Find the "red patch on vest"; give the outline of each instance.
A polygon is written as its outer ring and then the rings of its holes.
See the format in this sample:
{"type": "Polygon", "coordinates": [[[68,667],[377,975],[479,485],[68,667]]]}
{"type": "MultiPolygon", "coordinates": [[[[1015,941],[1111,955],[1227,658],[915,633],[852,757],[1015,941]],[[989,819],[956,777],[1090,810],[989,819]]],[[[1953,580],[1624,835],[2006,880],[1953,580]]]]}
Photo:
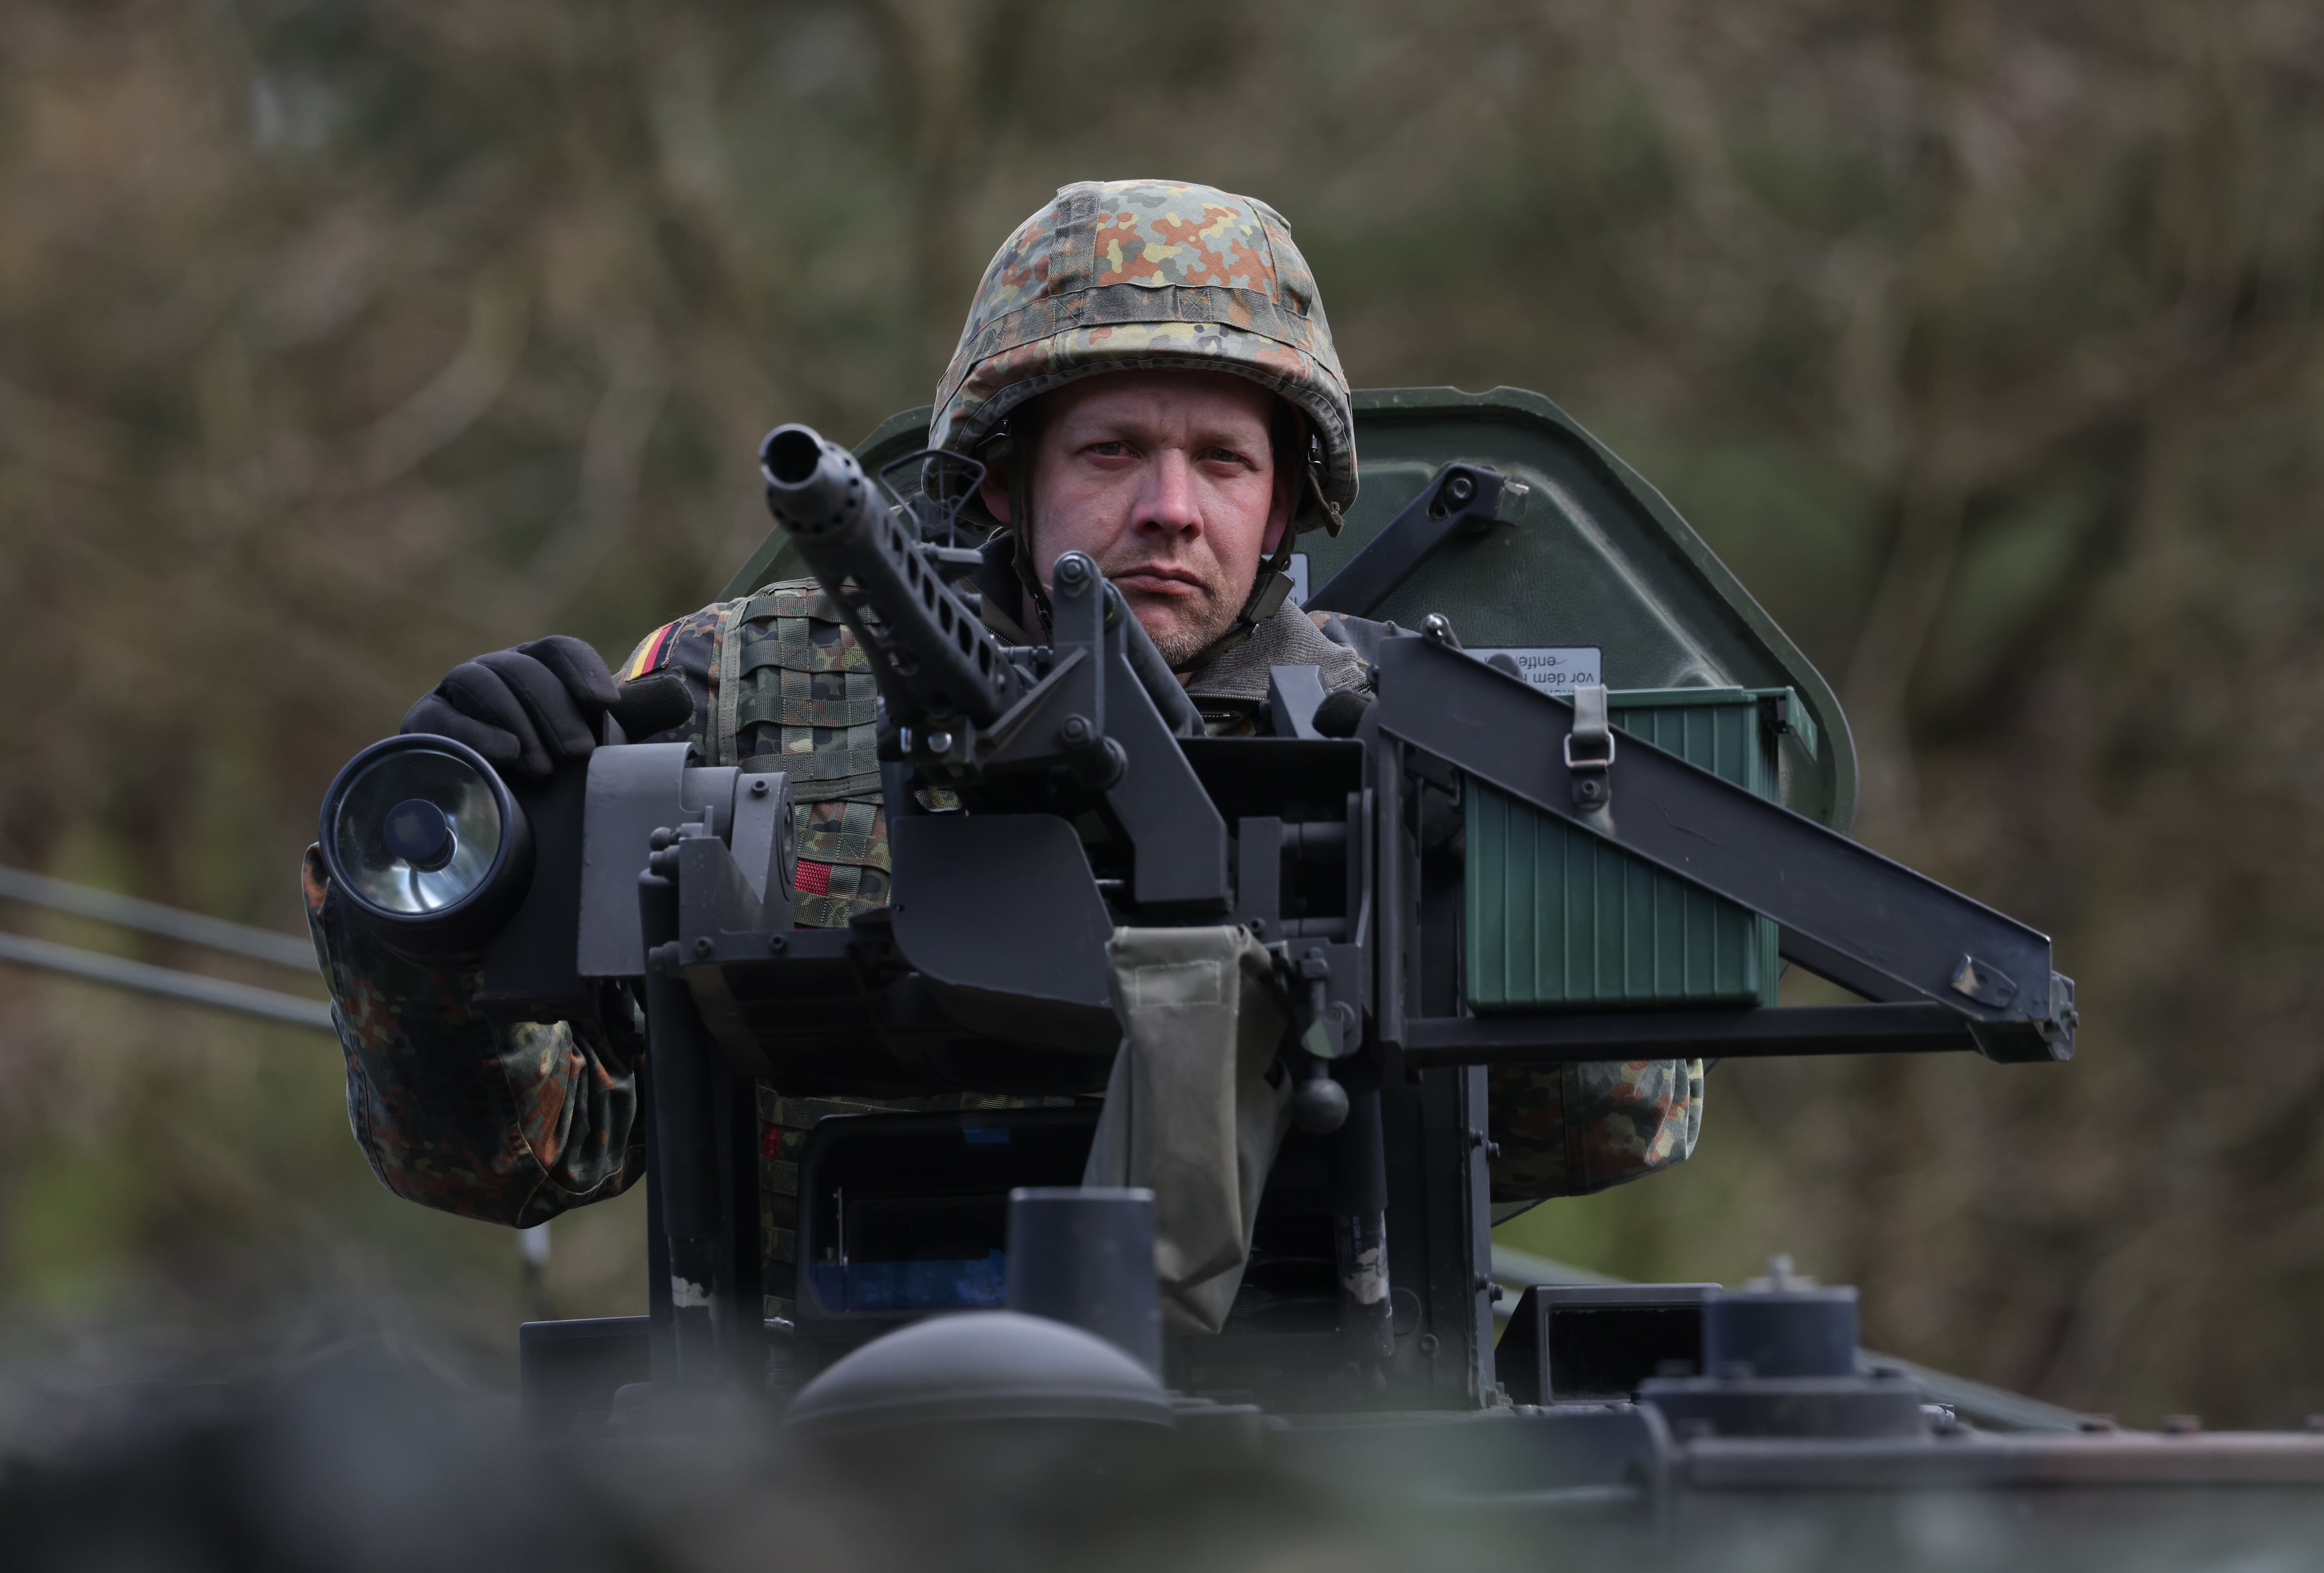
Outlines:
{"type": "Polygon", "coordinates": [[[796,862],[794,885],[798,892],[820,896],[828,895],[833,865],[800,859],[796,862]]]}

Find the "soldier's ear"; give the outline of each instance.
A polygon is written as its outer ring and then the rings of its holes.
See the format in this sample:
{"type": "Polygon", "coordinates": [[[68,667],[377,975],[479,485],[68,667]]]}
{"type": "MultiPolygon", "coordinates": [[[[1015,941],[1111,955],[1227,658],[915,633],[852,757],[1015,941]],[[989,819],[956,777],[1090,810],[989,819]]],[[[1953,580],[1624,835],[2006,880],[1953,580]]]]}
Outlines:
{"type": "Polygon", "coordinates": [[[985,473],[979,484],[978,495],[987,510],[996,520],[1004,525],[1014,524],[1010,492],[1010,456],[993,455],[986,460],[985,473]]]}
{"type": "Polygon", "coordinates": [[[1272,557],[1282,545],[1298,501],[1297,487],[1298,474],[1295,467],[1277,463],[1274,468],[1269,509],[1261,547],[1261,558],[1272,557]]]}
{"type": "Polygon", "coordinates": [[[1307,423],[1305,415],[1278,396],[1275,402],[1269,430],[1272,490],[1268,523],[1262,540],[1262,558],[1275,556],[1300,501],[1299,488],[1302,477],[1301,457],[1309,441],[1307,423]]]}

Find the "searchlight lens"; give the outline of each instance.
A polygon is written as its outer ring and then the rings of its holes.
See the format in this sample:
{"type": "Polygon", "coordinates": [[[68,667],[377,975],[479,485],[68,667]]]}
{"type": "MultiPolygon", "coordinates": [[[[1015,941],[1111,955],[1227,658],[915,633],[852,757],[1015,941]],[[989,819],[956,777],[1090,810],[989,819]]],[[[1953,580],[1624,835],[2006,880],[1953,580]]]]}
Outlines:
{"type": "Polygon", "coordinates": [[[420,870],[435,871],[447,865],[459,844],[449,818],[442,809],[424,798],[410,798],[398,805],[388,814],[384,826],[384,841],[389,851],[420,870]]]}
{"type": "Polygon", "coordinates": [[[472,949],[505,918],[530,880],[530,835],[521,810],[494,770],[475,751],[451,739],[406,734],[373,745],[348,764],[326,796],[320,829],[326,862],[332,878],[364,916],[401,947],[422,951],[472,949]]]}
{"type": "Polygon", "coordinates": [[[377,908],[415,915],[445,912],[476,892],[490,873],[505,831],[492,778],[454,754],[435,748],[411,747],[387,752],[370,760],[341,794],[333,838],[354,891],[377,908]]]}

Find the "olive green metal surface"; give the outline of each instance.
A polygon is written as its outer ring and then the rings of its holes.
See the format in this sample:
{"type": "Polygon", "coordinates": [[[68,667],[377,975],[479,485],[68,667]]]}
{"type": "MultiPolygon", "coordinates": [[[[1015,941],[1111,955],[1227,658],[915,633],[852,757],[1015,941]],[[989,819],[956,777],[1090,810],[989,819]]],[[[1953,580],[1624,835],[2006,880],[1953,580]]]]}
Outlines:
{"type": "MultiPolygon", "coordinates": [[[[1776,924],[1631,855],[1570,823],[1473,780],[1464,783],[1466,998],[1475,1011],[1774,1005],[1781,970],[1776,924]]],[[[1737,688],[1609,692],[1609,719],[1625,736],[1640,739],[1765,796],[1775,796],[1777,751],[1769,695],[1737,688]]]]}

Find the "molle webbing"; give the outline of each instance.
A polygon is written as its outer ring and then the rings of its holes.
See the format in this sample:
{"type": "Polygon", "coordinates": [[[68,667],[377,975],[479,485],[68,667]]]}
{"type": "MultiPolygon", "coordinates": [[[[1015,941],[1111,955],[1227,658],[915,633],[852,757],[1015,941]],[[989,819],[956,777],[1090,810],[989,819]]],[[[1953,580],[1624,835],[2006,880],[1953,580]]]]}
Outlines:
{"type": "Polygon", "coordinates": [[[890,865],[875,735],[876,685],[864,655],[828,595],[810,584],[770,586],[748,601],[724,636],[738,644],[732,709],[733,734],[720,752],[749,772],[781,770],[788,775],[798,806],[798,922],[812,926],[843,926],[854,915],[888,900],[890,865]]]}
{"type": "Polygon", "coordinates": [[[857,914],[885,904],[889,898],[890,865],[884,806],[857,800],[801,804],[797,810],[798,893],[794,906],[796,922],[807,926],[842,927],[857,914]]]}
{"type": "Polygon", "coordinates": [[[752,598],[729,638],[740,639],[734,755],[747,769],[783,769],[790,775],[796,797],[803,805],[812,800],[879,799],[881,790],[874,725],[876,689],[868,661],[828,596],[819,590],[776,587],[752,598]]]}

